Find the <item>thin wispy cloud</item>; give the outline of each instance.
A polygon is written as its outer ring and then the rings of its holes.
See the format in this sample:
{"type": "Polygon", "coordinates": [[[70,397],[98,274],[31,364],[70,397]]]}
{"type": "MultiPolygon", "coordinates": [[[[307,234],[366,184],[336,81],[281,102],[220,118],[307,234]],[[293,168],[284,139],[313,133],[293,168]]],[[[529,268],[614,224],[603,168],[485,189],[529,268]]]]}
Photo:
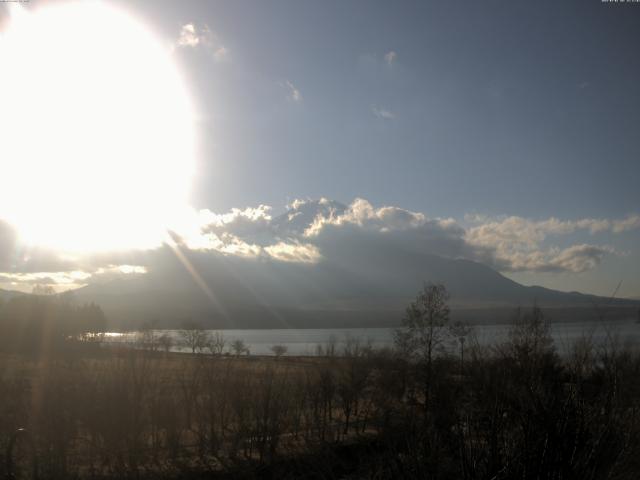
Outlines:
{"type": "Polygon", "coordinates": [[[193,22],[182,25],[176,45],[180,47],[193,48],[203,48],[212,54],[216,61],[220,61],[227,60],[229,55],[228,49],[222,44],[218,38],[206,24],[201,27],[196,26],[193,22]]]}
{"type": "Polygon", "coordinates": [[[383,57],[385,62],[390,66],[395,62],[397,55],[398,54],[394,51],[390,51],[383,55],[383,57]]]}
{"type": "Polygon", "coordinates": [[[373,105],[371,108],[371,113],[372,111],[373,115],[379,118],[386,120],[392,120],[396,119],[396,114],[384,108],[373,105]]]}
{"type": "Polygon", "coordinates": [[[303,99],[302,95],[300,91],[290,80],[287,80],[283,82],[282,81],[281,86],[286,89],[286,96],[288,100],[298,103],[302,101],[303,99]]]}

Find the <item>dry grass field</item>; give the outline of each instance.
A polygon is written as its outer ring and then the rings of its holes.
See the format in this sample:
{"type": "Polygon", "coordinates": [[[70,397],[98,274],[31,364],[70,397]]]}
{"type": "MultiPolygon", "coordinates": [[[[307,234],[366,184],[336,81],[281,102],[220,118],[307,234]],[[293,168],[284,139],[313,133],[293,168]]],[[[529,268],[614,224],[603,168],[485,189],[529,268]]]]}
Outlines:
{"type": "Polygon", "coordinates": [[[395,349],[376,350],[355,340],[339,352],[327,348],[314,357],[229,355],[207,353],[201,348],[190,354],[165,351],[147,339],[135,345],[110,345],[64,337],[29,350],[0,353],[0,451],[4,458],[0,463],[6,478],[79,479],[146,478],[432,478],[436,479],[539,478],[632,479],[640,469],[640,356],[613,334],[598,345],[585,336],[560,357],[540,309],[534,309],[514,320],[508,340],[491,346],[480,346],[462,325],[449,330],[438,324],[405,325],[398,333],[395,349]],[[439,349],[451,336],[459,342],[459,350],[439,349]]]}

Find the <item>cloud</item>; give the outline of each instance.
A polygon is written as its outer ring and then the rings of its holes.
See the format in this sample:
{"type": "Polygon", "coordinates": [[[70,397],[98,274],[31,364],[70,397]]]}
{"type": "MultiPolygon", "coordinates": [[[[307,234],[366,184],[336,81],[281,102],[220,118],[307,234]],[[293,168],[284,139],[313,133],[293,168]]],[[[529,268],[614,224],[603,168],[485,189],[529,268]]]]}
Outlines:
{"type": "Polygon", "coordinates": [[[101,283],[128,276],[130,277],[147,273],[146,267],[135,265],[110,265],[105,267],[101,267],[92,271],[77,270],[63,271],[52,271],[34,272],[0,273],[0,286],[11,289],[17,288],[23,291],[28,291],[35,286],[50,286],[57,292],[61,292],[72,289],[76,289],[92,283],[101,283]]]}
{"type": "Polygon", "coordinates": [[[421,213],[390,206],[376,208],[364,199],[358,198],[341,211],[333,210],[326,214],[318,214],[304,231],[304,238],[319,247],[321,254],[328,258],[348,257],[355,252],[345,247],[350,244],[354,249],[377,250],[376,257],[391,257],[399,252],[417,254],[433,254],[456,258],[474,256],[473,252],[464,241],[464,229],[452,219],[430,218],[421,213]]]}
{"type": "Polygon", "coordinates": [[[555,254],[547,264],[542,266],[549,271],[556,271],[560,272],[565,271],[578,273],[593,269],[599,264],[604,256],[609,253],[616,253],[615,249],[605,246],[600,246],[584,244],[579,244],[562,250],[555,254]]]}
{"type": "Polygon", "coordinates": [[[17,241],[17,236],[15,231],[12,226],[0,219],[0,270],[4,270],[10,268],[12,263],[17,241]]]}
{"type": "MultiPolygon", "coordinates": [[[[332,265],[341,270],[371,276],[374,267],[401,272],[414,269],[422,256],[436,256],[480,262],[502,272],[563,272],[578,273],[593,269],[608,255],[620,255],[613,247],[584,241],[584,235],[619,234],[640,227],[640,215],[633,215],[620,219],[585,218],[574,220],[564,220],[553,217],[539,221],[517,216],[500,217],[466,216],[463,223],[451,218],[430,217],[423,213],[392,206],[375,206],[365,199],[357,198],[347,205],[321,197],[320,200],[298,199],[291,202],[284,213],[275,216],[269,205],[232,209],[221,214],[209,210],[191,211],[173,231],[175,246],[204,265],[223,265],[227,262],[247,262],[257,270],[285,265],[323,266],[332,265]],[[583,234],[579,241],[570,242],[577,233],[583,234]]],[[[11,226],[0,221],[0,289],[18,285],[24,290],[36,284],[54,285],[59,289],[109,281],[114,278],[144,276],[155,271],[173,255],[169,247],[78,256],[22,245],[11,226]]]]}
{"type": "Polygon", "coordinates": [[[575,220],[560,220],[553,217],[543,220],[532,220],[517,216],[512,216],[497,218],[467,215],[464,219],[470,223],[478,225],[469,230],[469,237],[474,241],[483,243],[487,240],[491,244],[505,242],[512,244],[525,244],[538,243],[550,235],[562,235],[571,234],[581,230],[586,230],[592,235],[604,232],[620,233],[631,230],[640,228],[640,215],[631,215],[623,219],[603,219],[587,218],[575,220]]]}
{"type": "Polygon", "coordinates": [[[604,246],[585,244],[579,244],[564,249],[554,248],[543,250],[515,251],[507,252],[497,252],[494,258],[493,266],[503,272],[545,272],[558,273],[562,272],[581,273],[595,268],[602,260],[605,255],[618,253],[614,249],[608,246],[604,246]]]}
{"type": "Polygon", "coordinates": [[[263,205],[255,209],[235,210],[222,216],[212,217],[218,219],[202,230],[216,234],[216,250],[227,252],[238,250],[256,256],[271,257],[278,260],[286,258],[279,252],[297,252],[288,256],[289,261],[317,262],[343,256],[341,250],[349,251],[347,245],[355,241],[380,247],[379,255],[386,256],[394,254],[393,250],[421,254],[433,254],[454,258],[465,258],[487,264],[503,272],[527,271],[544,272],[582,272],[596,267],[607,254],[617,254],[610,246],[582,243],[562,248],[547,245],[549,236],[566,236],[582,229],[591,234],[607,231],[616,232],[634,226],[633,216],[621,221],[598,219],[561,220],[553,217],[537,221],[515,216],[498,219],[466,217],[473,225],[467,229],[452,218],[429,218],[422,213],[391,206],[375,207],[365,199],[357,198],[347,207],[328,200],[296,200],[289,205],[287,213],[275,219],[270,215],[270,209],[263,205]]]}
{"type": "MultiPolygon", "coordinates": [[[[427,220],[424,214],[410,211],[395,207],[382,207],[377,209],[373,207],[371,203],[364,199],[360,198],[356,198],[349,207],[339,214],[334,210],[329,212],[328,216],[319,214],[315,218],[313,222],[305,232],[305,237],[316,236],[325,226],[330,225],[338,226],[348,224],[358,225],[363,228],[375,230],[381,232],[386,232],[396,230],[405,230],[425,225],[427,220]]],[[[298,203],[297,207],[298,209],[304,204],[298,203]]]]}
{"type": "Polygon", "coordinates": [[[37,285],[58,285],[75,287],[82,286],[83,281],[91,277],[89,273],[77,270],[72,271],[52,272],[17,273],[6,273],[0,274],[0,283],[7,283],[37,285]]]}
{"type": "Polygon", "coordinates": [[[177,46],[181,47],[196,48],[203,48],[210,52],[216,61],[222,61],[228,59],[229,52],[227,48],[221,43],[217,37],[206,24],[199,29],[193,22],[182,25],[177,42],[177,46]]]}
{"type": "Polygon", "coordinates": [[[396,119],[396,114],[386,109],[374,105],[371,107],[371,111],[376,117],[387,120],[392,120],[396,119]]]}
{"type": "Polygon", "coordinates": [[[260,205],[255,208],[249,207],[242,209],[233,208],[230,212],[223,214],[216,214],[207,210],[200,211],[201,218],[206,224],[202,230],[207,233],[229,233],[246,237],[246,236],[258,233],[268,228],[272,218],[270,214],[271,206],[260,205]]]}
{"type": "Polygon", "coordinates": [[[383,55],[383,57],[385,62],[390,66],[395,62],[397,55],[398,54],[394,51],[390,51],[383,55]]]}
{"type": "Polygon", "coordinates": [[[303,98],[301,92],[291,81],[287,80],[280,85],[287,90],[287,99],[297,103],[301,102],[303,98]]]}
{"type": "Polygon", "coordinates": [[[291,243],[279,242],[277,244],[265,247],[265,250],[273,259],[285,262],[304,263],[317,263],[321,257],[319,250],[317,247],[309,243],[304,244],[300,243],[291,243]]]}
{"type": "Polygon", "coordinates": [[[620,233],[640,228],[640,215],[632,215],[622,220],[616,220],[612,222],[612,229],[614,233],[620,233]]]}
{"type": "Polygon", "coordinates": [[[622,221],[616,220],[585,218],[577,220],[560,220],[553,217],[543,220],[532,220],[517,216],[511,216],[499,219],[489,219],[481,217],[467,217],[466,221],[478,224],[466,230],[465,239],[469,244],[484,248],[490,255],[485,261],[501,271],[506,272],[524,271],[555,272],[563,271],[577,273],[583,272],[597,266],[605,255],[618,253],[609,246],[583,244],[575,245],[562,249],[555,247],[543,247],[543,243],[551,236],[569,235],[584,229],[591,235],[608,231],[615,233],[622,232],[621,228],[633,228],[632,216],[622,221]]]}
{"type": "Polygon", "coordinates": [[[118,277],[144,274],[147,270],[146,265],[150,255],[149,251],[134,250],[119,252],[105,252],[98,254],[86,254],[80,255],[57,251],[52,249],[24,244],[13,227],[0,219],[0,288],[28,291],[35,285],[44,285],[53,286],[58,291],[81,287],[95,281],[118,277]]]}
{"type": "Polygon", "coordinates": [[[202,42],[201,37],[196,31],[196,27],[190,23],[182,26],[179,37],[178,41],[178,45],[183,46],[196,47],[202,42]]]}
{"type": "Polygon", "coordinates": [[[582,219],[575,222],[577,229],[588,229],[591,234],[608,231],[611,227],[611,221],[604,219],[582,219]]]}
{"type": "Polygon", "coordinates": [[[147,273],[147,268],[143,266],[137,265],[132,265],[124,264],[122,265],[109,265],[106,267],[101,267],[96,270],[93,274],[93,276],[110,276],[133,275],[141,275],[147,273]]]}
{"type": "Polygon", "coordinates": [[[272,207],[263,205],[254,208],[250,207],[243,209],[233,208],[229,213],[217,214],[204,209],[198,213],[198,226],[190,232],[175,232],[179,242],[190,250],[215,252],[232,256],[259,259],[268,259],[285,262],[314,263],[320,259],[320,254],[314,246],[301,241],[294,230],[282,227],[282,223],[274,223],[270,212],[272,207]]]}

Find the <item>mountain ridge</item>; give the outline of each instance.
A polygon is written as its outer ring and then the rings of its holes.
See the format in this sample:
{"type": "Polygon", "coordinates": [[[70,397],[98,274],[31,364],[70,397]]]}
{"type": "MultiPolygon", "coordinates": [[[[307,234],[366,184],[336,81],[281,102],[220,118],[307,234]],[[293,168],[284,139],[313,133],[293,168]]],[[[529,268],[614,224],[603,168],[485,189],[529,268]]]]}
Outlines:
{"type": "Polygon", "coordinates": [[[204,293],[184,271],[174,277],[170,288],[162,287],[163,281],[151,272],[136,279],[114,280],[104,285],[91,285],[75,291],[78,300],[98,303],[118,327],[129,323],[133,328],[147,322],[178,329],[186,320],[197,321],[212,328],[314,328],[346,326],[392,326],[398,324],[405,308],[425,282],[443,283],[450,291],[453,316],[475,323],[506,321],[517,307],[529,308],[534,302],[544,309],[555,311],[558,319],[591,316],[595,313],[594,305],[608,306],[624,316],[630,316],[640,302],[624,299],[614,299],[581,293],[557,291],[538,286],[525,286],[507,278],[489,267],[469,260],[454,260],[436,256],[426,256],[412,274],[400,281],[398,272],[390,272],[373,280],[362,276],[357,284],[357,276],[327,262],[313,269],[305,265],[267,265],[266,275],[253,275],[251,262],[237,262],[235,278],[220,275],[221,269],[200,270],[203,281],[210,291],[204,293]]]}
{"type": "Polygon", "coordinates": [[[135,327],[151,323],[175,329],[188,320],[200,322],[213,328],[254,328],[364,326],[398,325],[407,305],[414,299],[424,282],[443,283],[448,290],[454,318],[472,322],[506,321],[517,307],[525,308],[535,303],[553,313],[552,320],[591,317],[604,307],[616,309],[623,316],[637,316],[628,312],[640,306],[639,300],[614,299],[576,292],[564,292],[543,287],[521,285],[484,263],[466,258],[459,230],[452,230],[419,214],[389,207],[376,210],[365,201],[356,201],[349,207],[339,202],[323,198],[318,200],[294,201],[283,214],[271,218],[266,207],[235,211],[220,222],[206,226],[211,233],[244,244],[248,251],[259,251],[258,255],[233,255],[213,249],[193,249],[179,244],[180,256],[167,244],[145,255],[147,274],[126,275],[103,283],[94,283],[68,294],[81,302],[94,302],[102,307],[114,328],[135,327]],[[289,248],[316,249],[313,258],[276,258],[264,252],[281,244],[289,248]]]}

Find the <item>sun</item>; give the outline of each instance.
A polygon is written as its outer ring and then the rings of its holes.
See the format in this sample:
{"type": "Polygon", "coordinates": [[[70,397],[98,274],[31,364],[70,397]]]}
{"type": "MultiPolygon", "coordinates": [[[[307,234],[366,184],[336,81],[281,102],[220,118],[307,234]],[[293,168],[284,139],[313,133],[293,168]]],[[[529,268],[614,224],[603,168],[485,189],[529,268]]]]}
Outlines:
{"type": "Polygon", "coordinates": [[[33,11],[15,7],[9,24],[0,33],[0,218],[14,225],[25,242],[70,251],[90,251],[148,247],[161,242],[172,219],[186,206],[195,163],[194,113],[189,95],[167,45],[162,43],[140,22],[126,12],[97,1],[52,6],[33,11]]]}

